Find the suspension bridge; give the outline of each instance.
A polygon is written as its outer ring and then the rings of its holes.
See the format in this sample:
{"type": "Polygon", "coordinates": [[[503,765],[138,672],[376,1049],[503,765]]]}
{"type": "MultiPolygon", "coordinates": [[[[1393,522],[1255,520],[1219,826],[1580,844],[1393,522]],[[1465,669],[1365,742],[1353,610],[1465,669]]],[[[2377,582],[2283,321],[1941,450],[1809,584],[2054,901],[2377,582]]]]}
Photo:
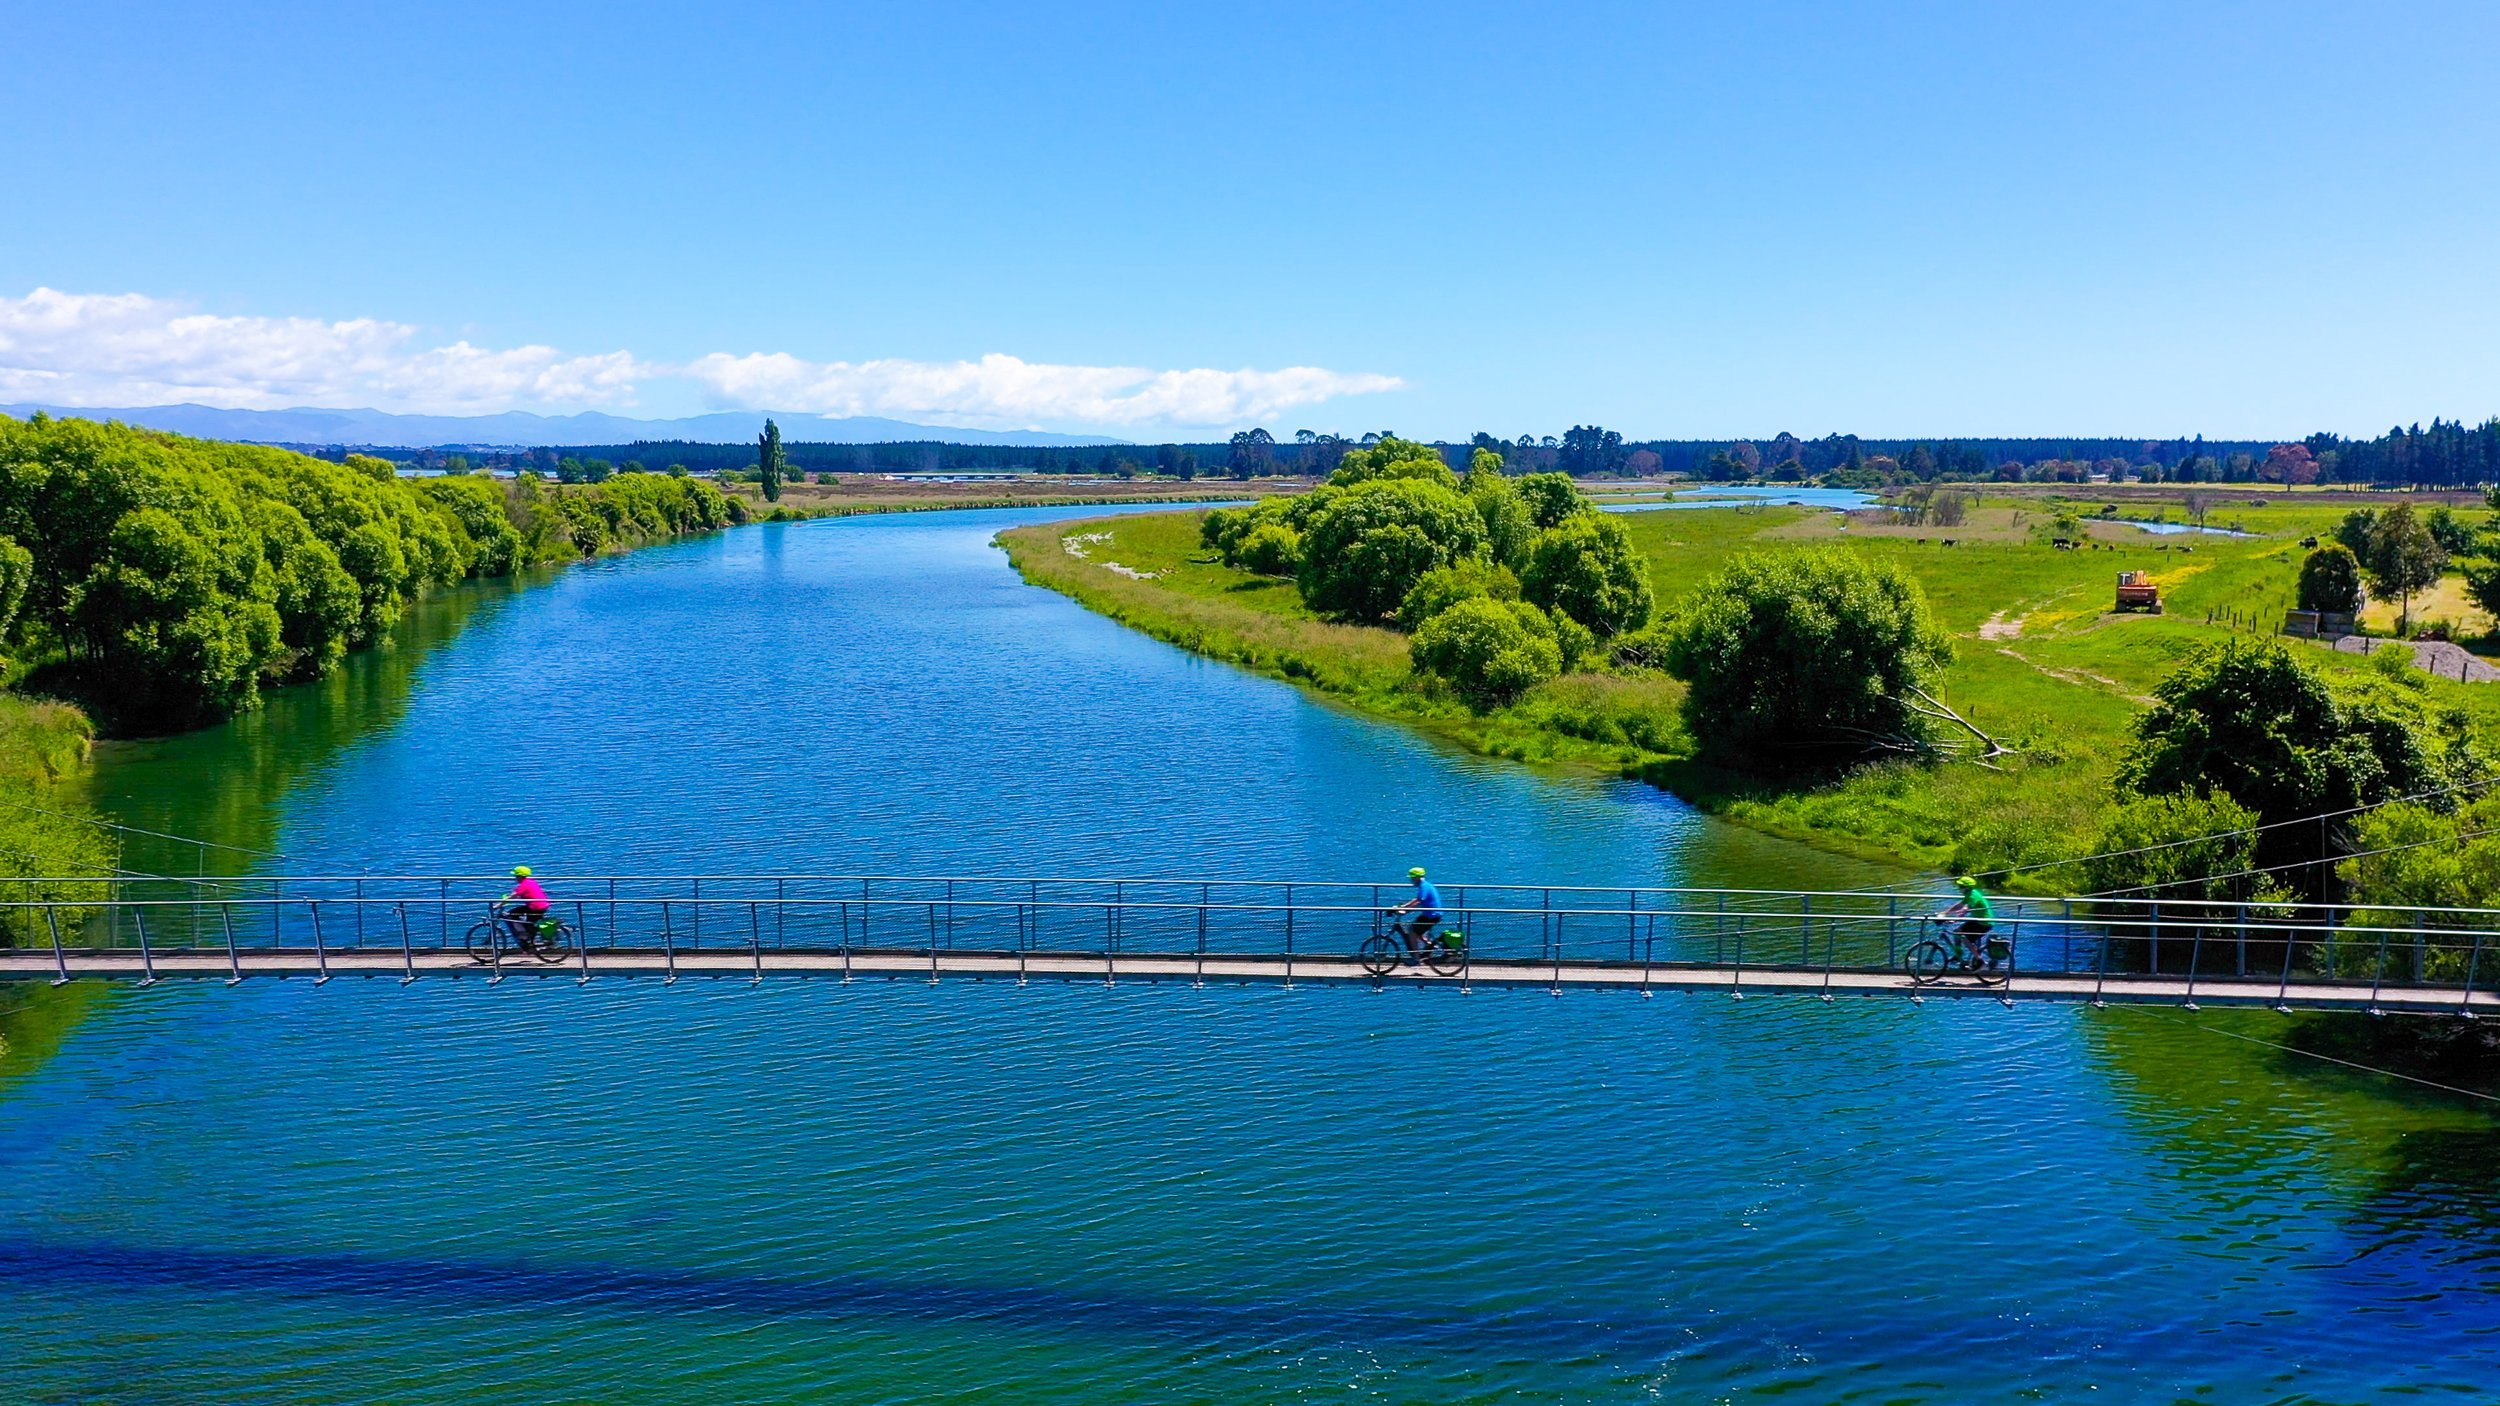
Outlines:
{"type": "Polygon", "coordinates": [[[257,875],[228,877],[0,880],[0,980],[398,980],[806,979],[1400,986],[1712,993],[1730,997],[1967,999],[2355,1010],[2473,1018],[2500,1012],[2500,909],[2356,909],[2304,903],[2234,904],[2137,897],[2000,898],[1995,932],[2002,961],[1987,970],[1941,961],[1950,938],[1927,912],[1942,900],[1895,891],[1795,891],[1646,887],[1444,886],[1445,931],[1464,935],[1412,966],[1386,912],[1408,892],[1398,883],[967,876],[544,876],[561,930],[525,947],[496,918],[500,875],[257,875]]]}

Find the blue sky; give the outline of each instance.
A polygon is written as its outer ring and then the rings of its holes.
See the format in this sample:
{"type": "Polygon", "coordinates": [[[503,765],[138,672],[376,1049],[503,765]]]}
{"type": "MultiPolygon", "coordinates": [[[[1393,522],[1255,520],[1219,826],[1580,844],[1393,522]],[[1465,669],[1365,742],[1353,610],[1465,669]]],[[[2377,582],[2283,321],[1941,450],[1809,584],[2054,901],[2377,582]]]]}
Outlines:
{"type": "Polygon", "coordinates": [[[601,5],[572,6],[105,5],[15,6],[0,54],[0,400],[364,405],[442,411],[601,408],[659,415],[738,405],[1158,437],[1238,428],[1554,433],[1582,421],[1648,436],[2071,434],[2283,436],[2500,412],[2500,6],[2485,4],[1705,5],[601,5]]]}

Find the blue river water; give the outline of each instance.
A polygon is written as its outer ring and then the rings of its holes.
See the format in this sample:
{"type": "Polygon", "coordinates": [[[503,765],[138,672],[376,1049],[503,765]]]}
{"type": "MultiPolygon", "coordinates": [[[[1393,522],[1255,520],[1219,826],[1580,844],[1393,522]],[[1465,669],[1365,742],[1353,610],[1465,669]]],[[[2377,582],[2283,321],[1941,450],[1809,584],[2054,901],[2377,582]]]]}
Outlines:
{"type": "MultiPolygon", "coordinates": [[[[2304,1066],[2258,1043],[2280,1026],[2179,1012],[1480,992],[620,981],[170,984],[91,1000],[50,1051],[0,1080],[0,1400],[77,1401],[1817,1401],[2491,1400],[2500,1374],[2500,1136],[2479,1111],[2304,1066]]],[[[113,752],[96,797],[134,824],[275,852],[272,869],[424,872],[529,862],[551,872],[990,872],[1393,878],[1414,862],[1456,880],[1840,886],[1902,876],[1709,821],[1650,788],[1472,758],[1145,639],[1018,581],[988,539],[1004,525],[1092,511],[906,515],[749,529],[586,565],[531,588],[447,601],[401,647],[226,729],[113,752]]],[[[195,863],[138,843],[133,864],[195,863]]]]}

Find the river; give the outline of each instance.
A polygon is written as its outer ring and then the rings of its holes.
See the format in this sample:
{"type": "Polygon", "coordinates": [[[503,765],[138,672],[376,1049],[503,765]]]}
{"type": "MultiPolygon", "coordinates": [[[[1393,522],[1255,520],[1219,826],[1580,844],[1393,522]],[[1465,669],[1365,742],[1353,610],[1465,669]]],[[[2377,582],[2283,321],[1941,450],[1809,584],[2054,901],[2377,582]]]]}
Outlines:
{"type": "MultiPolygon", "coordinates": [[[[0,1071],[0,1397],[47,1401],[1380,1400],[1384,1401],[2365,1399],[2487,1400],[2500,1367],[2500,1138],[2480,1113],[2291,1065],[2210,1013],[1394,990],[602,981],[171,984],[90,1002],[43,1055],[0,1071]]],[[[95,800],[131,824],[260,852],[221,855],[139,838],[133,868],[341,870],[980,872],[1392,879],[1416,862],[1452,882],[1852,884],[1901,876],[1707,820],[1654,789],[1473,758],[1135,635],[1016,579],[988,538],[1000,527],[1094,510],[915,514],[744,529],[428,603],[391,649],[225,728],[106,751],[95,800]]]]}

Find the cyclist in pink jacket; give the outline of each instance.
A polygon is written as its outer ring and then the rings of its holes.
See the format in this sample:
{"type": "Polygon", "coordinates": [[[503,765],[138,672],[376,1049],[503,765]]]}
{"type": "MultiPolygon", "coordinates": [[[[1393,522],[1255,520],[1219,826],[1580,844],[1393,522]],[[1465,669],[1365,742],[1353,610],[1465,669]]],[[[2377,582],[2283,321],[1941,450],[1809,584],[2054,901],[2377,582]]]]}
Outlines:
{"type": "Polygon", "coordinates": [[[517,942],[526,947],[533,943],[539,923],[543,921],[550,909],[550,902],[544,889],[532,876],[531,868],[524,865],[515,867],[512,872],[514,883],[512,891],[503,897],[503,915],[509,931],[517,942]]]}

